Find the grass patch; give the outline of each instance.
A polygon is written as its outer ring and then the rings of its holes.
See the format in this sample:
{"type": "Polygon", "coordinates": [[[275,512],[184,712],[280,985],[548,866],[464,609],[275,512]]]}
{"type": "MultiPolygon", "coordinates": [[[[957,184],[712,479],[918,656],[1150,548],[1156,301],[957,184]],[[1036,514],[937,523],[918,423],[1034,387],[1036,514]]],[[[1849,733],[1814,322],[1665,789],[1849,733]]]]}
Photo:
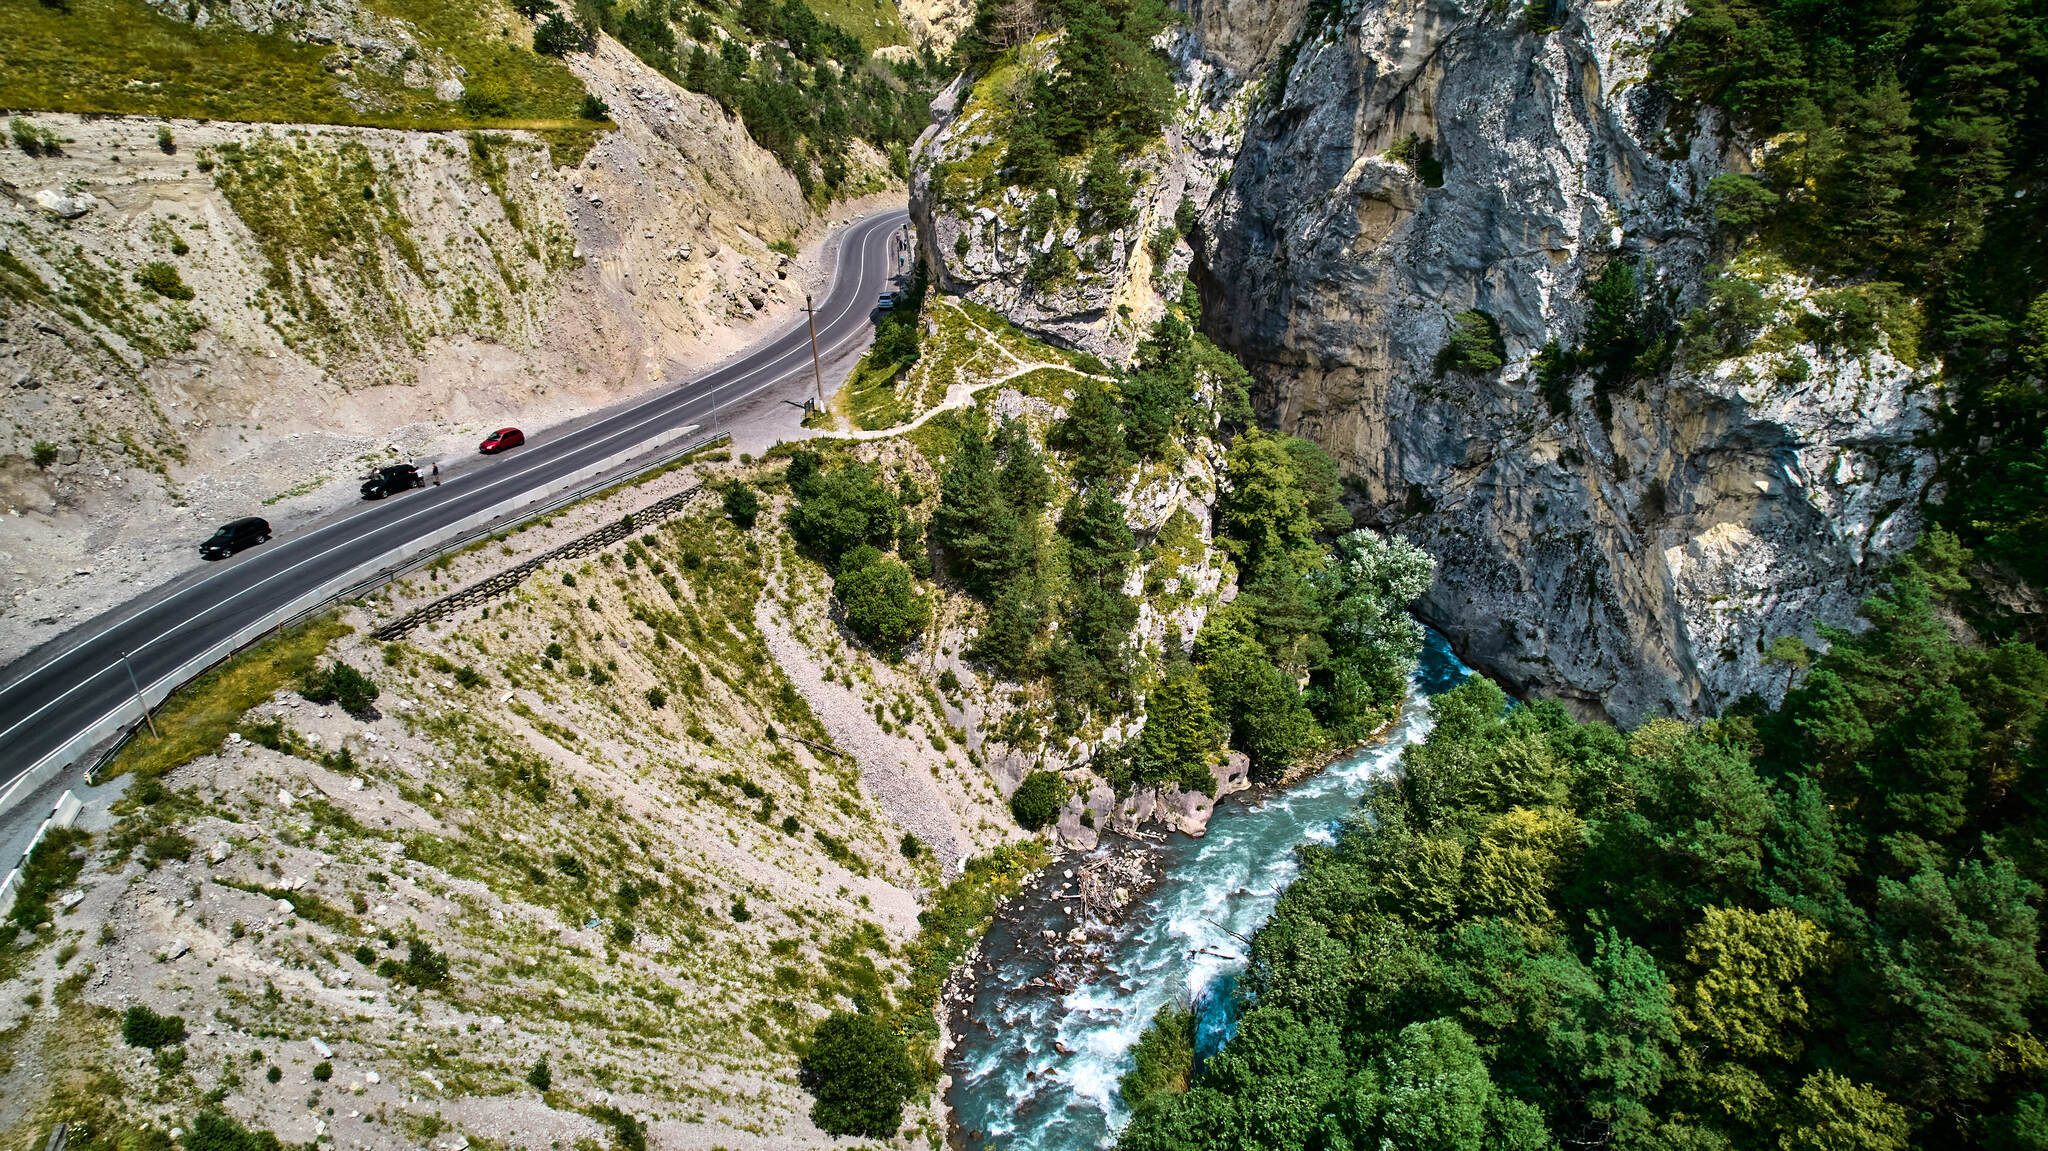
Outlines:
{"type": "Polygon", "coordinates": [[[174,693],[155,713],[156,736],[145,728],[126,745],[102,774],[104,780],[130,771],[151,778],[218,749],[244,713],[310,671],[332,640],[351,631],[331,613],[274,636],[174,693]]]}
{"type": "Polygon", "coordinates": [[[900,18],[896,5],[878,0],[807,0],[812,10],[819,16],[859,39],[863,47],[870,51],[880,47],[892,45],[909,45],[911,41],[900,18]]]}
{"type": "Polygon", "coordinates": [[[310,122],[413,129],[528,128],[591,137],[595,127],[576,115],[585,89],[563,64],[530,52],[522,23],[488,0],[456,0],[435,5],[417,0],[385,0],[368,6],[376,13],[410,23],[422,40],[463,66],[465,88],[484,97],[449,105],[366,62],[346,78],[328,73],[322,65],[332,46],[295,42],[282,32],[264,35],[247,32],[224,17],[201,29],[159,14],[140,0],[74,0],[60,8],[34,0],[0,0],[0,19],[8,29],[8,67],[0,72],[0,105],[14,108],[262,122],[310,122]]]}

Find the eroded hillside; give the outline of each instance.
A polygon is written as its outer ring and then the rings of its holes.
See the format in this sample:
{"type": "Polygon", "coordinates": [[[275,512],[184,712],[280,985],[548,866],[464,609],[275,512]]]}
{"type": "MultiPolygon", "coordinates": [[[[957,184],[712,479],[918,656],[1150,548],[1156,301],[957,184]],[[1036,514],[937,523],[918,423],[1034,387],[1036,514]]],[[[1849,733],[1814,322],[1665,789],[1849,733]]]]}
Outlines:
{"type": "Polygon", "coordinates": [[[889,7],[819,17],[800,4],[752,26],[729,14],[638,23],[627,8],[564,17],[552,4],[458,6],[432,15],[329,3],[302,9],[178,6],[161,15],[132,0],[97,0],[66,11],[28,6],[20,68],[4,82],[17,113],[0,167],[0,373],[0,502],[10,514],[0,542],[12,586],[0,613],[0,655],[13,655],[193,562],[192,541],[223,519],[255,513],[287,523],[333,509],[367,465],[453,452],[506,422],[539,427],[714,363],[785,323],[830,276],[827,225],[871,208],[901,178],[901,145],[923,125],[923,70],[889,7]],[[812,97],[839,118],[785,114],[812,97]],[[164,53],[192,62],[184,73],[159,65],[164,53]],[[551,19],[576,35],[550,43],[551,19]],[[869,55],[894,43],[897,61],[869,55]]]}

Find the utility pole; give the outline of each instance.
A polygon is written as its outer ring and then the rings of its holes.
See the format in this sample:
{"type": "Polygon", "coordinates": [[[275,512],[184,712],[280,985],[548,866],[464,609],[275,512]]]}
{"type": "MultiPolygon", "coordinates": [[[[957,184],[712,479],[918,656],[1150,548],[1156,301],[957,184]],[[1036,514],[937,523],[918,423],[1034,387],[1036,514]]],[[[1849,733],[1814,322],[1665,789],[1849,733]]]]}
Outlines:
{"type": "Polygon", "coordinates": [[[131,681],[131,686],[144,713],[145,719],[153,737],[160,739],[160,735],[154,725],[150,709],[141,691],[129,657],[130,653],[124,650],[121,654],[121,658],[131,681]]]}
{"type": "Polygon", "coordinates": [[[806,308],[814,370],[814,383],[816,388],[818,408],[821,412],[825,406],[825,398],[822,388],[822,376],[816,339],[815,318],[811,294],[806,292],[806,308]]]}

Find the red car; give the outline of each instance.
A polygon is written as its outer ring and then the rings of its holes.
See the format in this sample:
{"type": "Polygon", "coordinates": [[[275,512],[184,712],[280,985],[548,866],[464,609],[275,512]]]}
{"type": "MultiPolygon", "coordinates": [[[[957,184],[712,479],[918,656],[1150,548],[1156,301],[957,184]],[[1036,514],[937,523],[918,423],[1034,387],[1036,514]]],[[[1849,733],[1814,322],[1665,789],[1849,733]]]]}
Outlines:
{"type": "Polygon", "coordinates": [[[480,451],[485,454],[491,454],[520,446],[524,443],[524,435],[518,428],[503,428],[492,433],[480,443],[480,451]]]}

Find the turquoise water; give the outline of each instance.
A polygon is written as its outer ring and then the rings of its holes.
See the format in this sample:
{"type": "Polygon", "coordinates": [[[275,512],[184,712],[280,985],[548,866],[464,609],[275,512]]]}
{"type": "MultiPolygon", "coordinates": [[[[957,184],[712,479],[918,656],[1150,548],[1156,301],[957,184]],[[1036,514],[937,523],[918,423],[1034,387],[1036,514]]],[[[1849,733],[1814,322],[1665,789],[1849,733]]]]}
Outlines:
{"type": "Polygon", "coordinates": [[[1109,1146],[1126,1118],[1115,1091],[1138,1038],[1157,1010],[1167,1002],[1194,1002],[1199,1012],[1198,1048],[1206,1053],[1221,1045],[1234,1023],[1235,978],[1243,966],[1243,939],[1263,924],[1296,869],[1295,846],[1329,840],[1371,780],[1393,770],[1404,747],[1425,737],[1429,727],[1428,697],[1462,682],[1469,672],[1431,631],[1405,712],[1381,743],[1360,750],[1283,792],[1229,797],[1219,804],[1203,839],[1174,836],[1158,848],[1162,879],[1106,938],[1050,952],[1040,933],[1071,928],[1064,904],[1049,898],[1078,859],[1070,856],[1016,900],[991,929],[976,973],[972,1002],[954,1022],[960,1039],[946,1063],[953,1080],[949,1096],[970,1151],[1075,1151],[1109,1146]]]}

